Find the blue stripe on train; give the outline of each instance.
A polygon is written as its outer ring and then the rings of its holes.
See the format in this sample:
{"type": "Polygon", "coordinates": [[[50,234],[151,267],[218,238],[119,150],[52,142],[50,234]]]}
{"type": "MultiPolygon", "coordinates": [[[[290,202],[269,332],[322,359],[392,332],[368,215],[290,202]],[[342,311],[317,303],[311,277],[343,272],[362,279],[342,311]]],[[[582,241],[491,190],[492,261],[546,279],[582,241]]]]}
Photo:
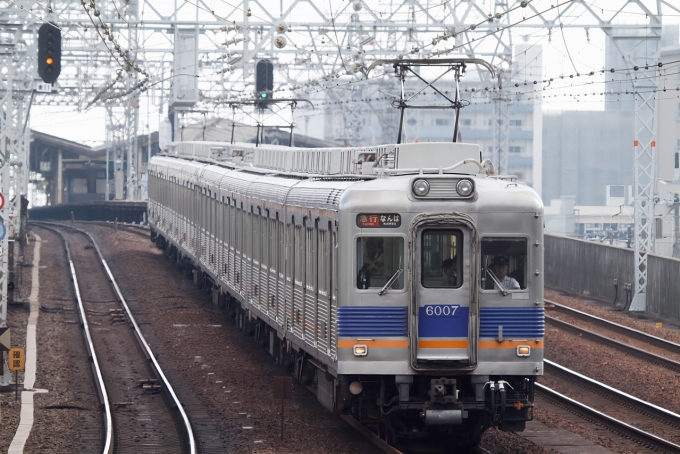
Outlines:
{"type": "Polygon", "coordinates": [[[531,338],[544,337],[545,333],[545,328],[544,309],[541,307],[494,307],[492,308],[480,308],[480,337],[491,337],[496,338],[498,335],[498,326],[503,326],[503,338],[531,338]]]}
{"type": "Polygon", "coordinates": [[[438,316],[431,308],[438,308],[438,313],[444,307],[448,308],[454,306],[448,305],[431,305],[430,308],[431,315],[428,315],[428,306],[419,307],[418,330],[418,338],[468,338],[469,314],[469,307],[457,307],[454,315],[445,315],[441,312],[438,316]]]}
{"type": "Polygon", "coordinates": [[[350,337],[402,337],[408,335],[408,316],[407,307],[381,306],[343,306],[339,307],[338,318],[338,335],[350,337]]]}

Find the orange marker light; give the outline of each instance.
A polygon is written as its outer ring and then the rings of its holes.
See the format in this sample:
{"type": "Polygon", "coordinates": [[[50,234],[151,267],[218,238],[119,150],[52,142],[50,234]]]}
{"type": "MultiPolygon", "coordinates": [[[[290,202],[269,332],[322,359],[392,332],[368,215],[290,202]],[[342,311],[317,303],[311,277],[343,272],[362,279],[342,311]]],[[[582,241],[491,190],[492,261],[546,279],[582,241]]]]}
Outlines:
{"type": "Polygon", "coordinates": [[[353,350],[354,355],[357,356],[366,356],[368,353],[368,349],[366,345],[354,345],[353,350]]]}
{"type": "Polygon", "coordinates": [[[54,61],[52,57],[48,57],[46,60],[46,64],[51,65],[55,62],[54,61]]]}
{"type": "Polygon", "coordinates": [[[530,356],[530,352],[531,350],[529,346],[523,345],[521,345],[517,347],[517,356],[521,356],[519,357],[526,356],[530,356]]]}

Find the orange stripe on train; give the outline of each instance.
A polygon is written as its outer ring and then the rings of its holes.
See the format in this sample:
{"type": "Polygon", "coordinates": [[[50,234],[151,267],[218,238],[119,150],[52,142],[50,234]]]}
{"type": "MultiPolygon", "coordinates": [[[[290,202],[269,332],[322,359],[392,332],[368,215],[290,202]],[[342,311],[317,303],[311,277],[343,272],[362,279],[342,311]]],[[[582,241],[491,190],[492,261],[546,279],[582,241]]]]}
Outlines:
{"type": "Polygon", "coordinates": [[[342,340],[338,340],[338,348],[352,348],[356,345],[366,345],[367,347],[380,348],[408,348],[409,344],[408,340],[342,340]]]}
{"type": "Polygon", "coordinates": [[[527,345],[532,348],[543,349],[544,347],[544,341],[517,341],[515,340],[511,341],[507,340],[502,342],[492,341],[480,341],[478,345],[480,349],[500,349],[515,348],[521,345],[527,345]]]}
{"type": "Polygon", "coordinates": [[[418,348],[468,348],[469,344],[468,340],[436,340],[426,341],[422,340],[418,342],[418,348]]]}
{"type": "MultiPolygon", "coordinates": [[[[352,348],[356,345],[364,345],[375,348],[408,348],[409,344],[409,340],[338,340],[338,348],[352,348]]],[[[544,349],[544,341],[505,341],[501,342],[493,341],[480,341],[477,346],[482,349],[502,349],[515,348],[520,345],[529,345],[531,348],[544,349]]],[[[418,341],[418,348],[468,348],[469,344],[467,340],[453,341],[447,341],[438,340],[434,341],[418,341]]]]}

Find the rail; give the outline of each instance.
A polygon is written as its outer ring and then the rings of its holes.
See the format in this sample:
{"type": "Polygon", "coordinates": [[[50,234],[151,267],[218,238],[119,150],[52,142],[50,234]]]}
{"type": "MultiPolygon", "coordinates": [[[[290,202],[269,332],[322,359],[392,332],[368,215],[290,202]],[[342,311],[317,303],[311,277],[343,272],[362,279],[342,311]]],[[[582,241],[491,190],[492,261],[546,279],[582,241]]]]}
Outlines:
{"type": "Polygon", "coordinates": [[[583,413],[596,420],[606,426],[614,427],[616,431],[619,431],[629,438],[641,440],[653,447],[665,451],[670,450],[670,452],[680,452],[680,446],[649,433],[610,416],[560,393],[537,382],[535,385],[538,392],[543,393],[550,398],[574,409],[578,412],[583,413]]]}
{"type": "Polygon", "coordinates": [[[545,303],[552,305],[558,310],[578,318],[591,322],[608,329],[625,334],[630,337],[646,342],[674,353],[680,354],[680,344],[661,338],[627,326],[604,319],[553,301],[545,299],[545,303]]]}
{"type": "Polygon", "coordinates": [[[107,431],[104,454],[110,454],[113,448],[112,437],[112,422],[108,398],[95,353],[78,287],[75,268],[71,259],[70,250],[68,243],[62,234],[55,227],[70,229],[86,236],[92,243],[96,251],[117,296],[126,313],[128,318],[133,326],[136,335],[148,358],[151,362],[164,388],[167,392],[180,415],[186,431],[190,454],[197,454],[196,442],[189,419],[177,395],[166,377],[141,331],[98,245],[92,236],[87,232],[76,227],[63,224],[46,222],[33,222],[36,224],[57,232],[62,238],[66,246],[69,263],[76,293],[78,300],[81,317],[88,341],[88,348],[95,364],[98,380],[101,385],[101,391],[107,413],[107,431]]]}
{"type": "Polygon", "coordinates": [[[59,234],[65,246],[68,261],[75,294],[78,304],[78,310],[86,341],[86,347],[94,369],[95,373],[97,388],[100,400],[104,407],[105,430],[103,454],[111,454],[113,451],[113,419],[108,395],[92,338],[79,288],[78,280],[72,258],[70,247],[64,236],[59,233],[56,229],[45,227],[59,234]]]}
{"type": "MultiPolygon", "coordinates": [[[[641,442],[662,450],[671,450],[671,452],[680,452],[680,446],[672,442],[624,422],[575,400],[539,383],[536,383],[537,391],[575,410],[579,413],[583,413],[608,427],[616,429],[614,431],[641,442]]],[[[572,380],[594,389],[599,393],[609,395],[616,399],[622,399],[645,410],[644,411],[680,425],[680,415],[645,401],[569,369],[546,359],[545,364],[550,368],[556,369],[559,374],[564,374],[572,380]]]]}

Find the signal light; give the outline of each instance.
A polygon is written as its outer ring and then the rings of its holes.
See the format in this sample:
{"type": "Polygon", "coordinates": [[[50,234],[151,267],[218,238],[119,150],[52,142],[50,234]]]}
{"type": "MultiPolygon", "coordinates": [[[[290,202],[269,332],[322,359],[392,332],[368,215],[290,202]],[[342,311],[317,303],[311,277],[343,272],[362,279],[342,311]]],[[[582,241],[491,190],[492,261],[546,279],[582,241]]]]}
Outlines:
{"type": "Polygon", "coordinates": [[[273,92],[273,73],[274,67],[273,63],[269,60],[264,59],[258,61],[255,68],[255,89],[256,93],[269,92],[273,92]]]}
{"type": "Polygon", "coordinates": [[[54,23],[45,23],[39,28],[38,35],[38,74],[45,83],[53,84],[59,76],[61,69],[61,31],[54,23]]]}

